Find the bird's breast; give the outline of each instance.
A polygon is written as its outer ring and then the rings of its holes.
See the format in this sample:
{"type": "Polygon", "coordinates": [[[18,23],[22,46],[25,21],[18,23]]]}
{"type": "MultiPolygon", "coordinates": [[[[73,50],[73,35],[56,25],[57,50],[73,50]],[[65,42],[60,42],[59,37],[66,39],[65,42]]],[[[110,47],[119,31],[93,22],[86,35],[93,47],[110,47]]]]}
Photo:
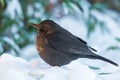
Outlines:
{"type": "Polygon", "coordinates": [[[42,52],[43,51],[46,44],[46,39],[42,36],[37,36],[36,43],[36,45],[38,52],[42,52]]]}

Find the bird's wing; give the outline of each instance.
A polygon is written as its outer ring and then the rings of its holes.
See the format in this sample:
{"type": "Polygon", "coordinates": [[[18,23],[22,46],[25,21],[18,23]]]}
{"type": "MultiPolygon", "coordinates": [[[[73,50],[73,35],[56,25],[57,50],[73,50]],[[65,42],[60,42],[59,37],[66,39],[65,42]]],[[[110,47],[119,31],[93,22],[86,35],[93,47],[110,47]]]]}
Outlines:
{"type": "Polygon", "coordinates": [[[47,37],[48,42],[48,46],[49,45],[56,50],[62,52],[70,53],[75,54],[83,54],[84,53],[85,55],[86,52],[90,52],[89,47],[88,47],[86,42],[79,38],[79,39],[75,36],[71,34],[69,35],[63,34],[65,35],[61,34],[60,34],[56,33],[58,34],[54,34],[52,35],[47,37]]]}
{"type": "MultiPolygon", "coordinates": [[[[87,45],[87,42],[86,42],[78,37],[76,37],[77,39],[87,45]]],[[[90,49],[96,52],[97,52],[97,50],[89,46],[88,46],[90,49]]]]}

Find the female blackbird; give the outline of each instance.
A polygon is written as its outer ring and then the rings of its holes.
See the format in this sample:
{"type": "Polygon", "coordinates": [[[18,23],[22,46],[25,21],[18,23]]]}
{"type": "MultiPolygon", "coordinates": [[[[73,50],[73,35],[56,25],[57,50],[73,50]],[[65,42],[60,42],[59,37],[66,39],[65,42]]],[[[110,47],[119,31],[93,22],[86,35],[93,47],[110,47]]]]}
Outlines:
{"type": "Polygon", "coordinates": [[[95,51],[96,51],[96,50],[88,46],[86,42],[79,38],[75,36],[71,33],[68,31],[64,29],[56,23],[54,21],[50,20],[45,20],[39,24],[32,24],[33,27],[37,28],[38,32],[38,33],[36,41],[36,46],[40,56],[49,64],[53,66],[61,66],[69,63],[73,60],[80,58],[86,58],[95,59],[99,59],[110,63],[116,66],[119,66],[116,63],[103,57],[98,55],[92,52],[95,51]]]}

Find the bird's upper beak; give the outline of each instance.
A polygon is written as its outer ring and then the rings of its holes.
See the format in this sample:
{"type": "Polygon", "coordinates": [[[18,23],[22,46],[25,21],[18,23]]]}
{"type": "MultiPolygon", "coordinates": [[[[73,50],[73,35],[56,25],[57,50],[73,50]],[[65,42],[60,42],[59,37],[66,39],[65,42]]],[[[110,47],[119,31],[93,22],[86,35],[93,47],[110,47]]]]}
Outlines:
{"type": "Polygon", "coordinates": [[[33,23],[30,25],[38,29],[39,28],[39,24],[35,24],[33,23]]]}

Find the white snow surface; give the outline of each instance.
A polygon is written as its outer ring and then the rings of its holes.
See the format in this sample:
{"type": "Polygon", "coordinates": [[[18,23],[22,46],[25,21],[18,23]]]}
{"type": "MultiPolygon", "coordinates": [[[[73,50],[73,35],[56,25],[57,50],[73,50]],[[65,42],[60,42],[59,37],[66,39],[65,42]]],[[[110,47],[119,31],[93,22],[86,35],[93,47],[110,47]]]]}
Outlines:
{"type": "Polygon", "coordinates": [[[92,70],[87,66],[77,62],[79,61],[77,60],[72,62],[68,65],[67,65],[60,67],[57,66],[53,67],[49,66],[45,67],[40,67],[39,65],[39,67],[35,64],[34,64],[35,62],[39,64],[39,60],[34,61],[34,63],[32,62],[28,62],[23,59],[19,57],[15,57],[11,55],[7,54],[4,53],[0,58],[0,80],[95,80],[96,76],[94,71],[92,70]]]}

